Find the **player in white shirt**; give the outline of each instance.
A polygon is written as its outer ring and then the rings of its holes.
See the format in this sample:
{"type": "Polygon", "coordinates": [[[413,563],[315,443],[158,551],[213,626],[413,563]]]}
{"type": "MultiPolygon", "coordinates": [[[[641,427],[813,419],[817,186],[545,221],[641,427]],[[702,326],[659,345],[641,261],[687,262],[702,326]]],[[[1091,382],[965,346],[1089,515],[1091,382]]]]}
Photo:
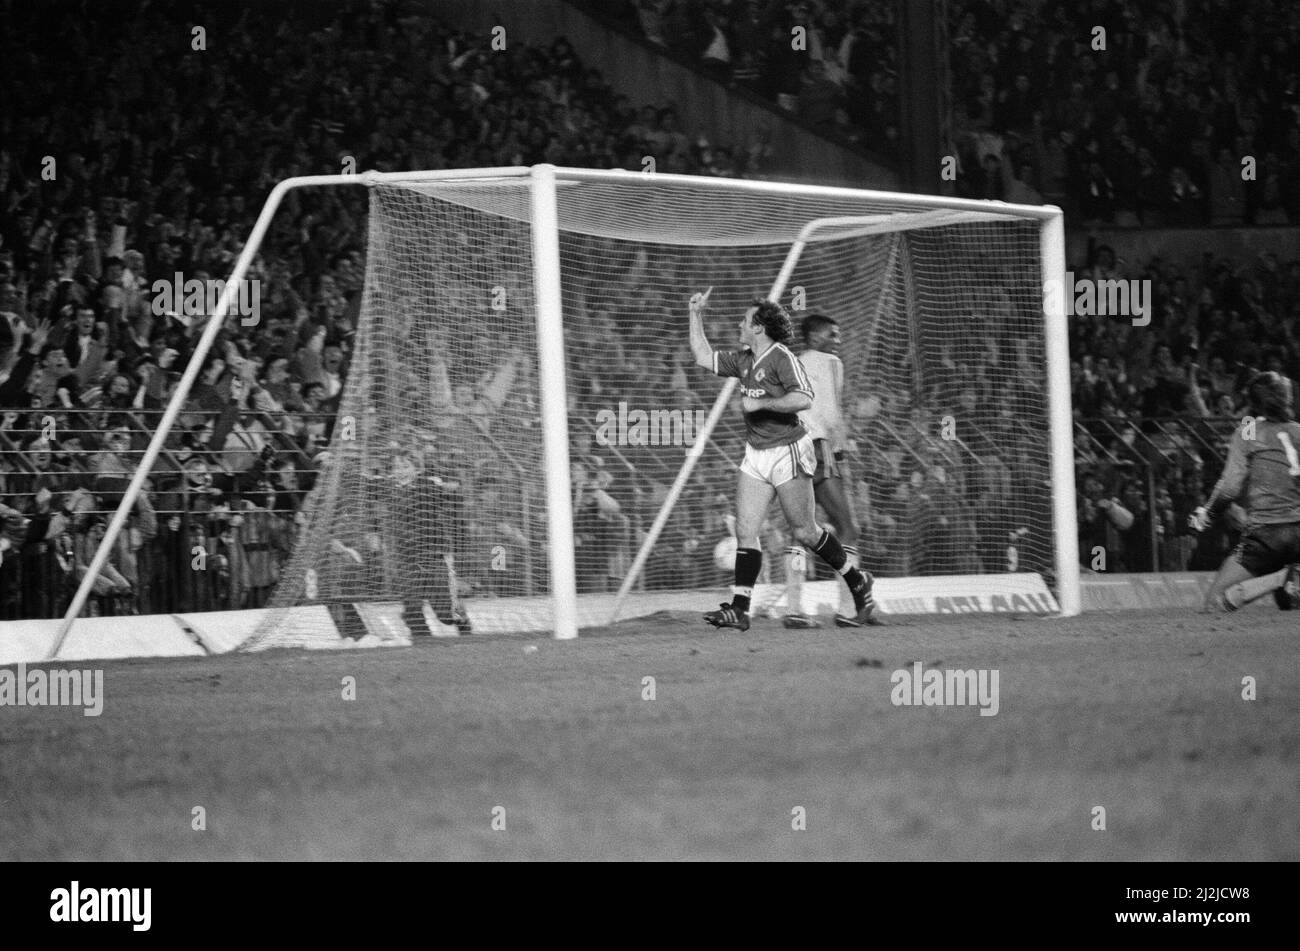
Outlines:
{"type": "MultiPolygon", "coordinates": [[[[847,426],[841,409],[844,385],[844,367],[837,353],[840,343],[840,330],[836,320],[821,314],[809,314],[802,320],[801,333],[806,347],[799,357],[811,383],[814,396],[811,407],[800,414],[801,421],[813,439],[816,461],[814,492],[816,503],[822,507],[851,564],[858,568],[857,525],[845,485],[843,459],[848,441],[847,426]]],[[[787,598],[790,611],[785,620],[786,627],[818,627],[818,623],[804,614],[802,608],[802,580],[809,558],[799,545],[787,549],[787,598]]]]}

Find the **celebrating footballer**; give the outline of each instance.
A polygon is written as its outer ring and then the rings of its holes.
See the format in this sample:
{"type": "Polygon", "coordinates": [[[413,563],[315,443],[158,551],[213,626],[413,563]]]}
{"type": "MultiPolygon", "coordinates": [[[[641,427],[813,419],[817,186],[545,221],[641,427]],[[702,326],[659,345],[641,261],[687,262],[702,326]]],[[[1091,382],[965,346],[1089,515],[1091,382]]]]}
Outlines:
{"type": "Polygon", "coordinates": [[[742,394],[747,447],[738,477],[736,527],[737,547],[732,601],[703,616],[708,623],[720,628],[748,629],[751,595],[763,561],[758,535],[773,494],[777,497],[795,541],[815,553],[843,577],[852,594],[856,610],[853,616],[836,616],[838,625],[853,627],[881,623],[875,615],[871,576],[853,566],[836,536],[816,523],[813,484],[816,462],[813,441],[798,415],[813,405],[813,390],[804,367],[787,345],[793,334],[791,319],[780,303],[756,298],[739,322],[739,341],[745,349],[739,352],[714,350],[707,341],[702,317],[711,290],[690,298],[690,345],[695,363],[722,377],[737,377],[742,394]]]}

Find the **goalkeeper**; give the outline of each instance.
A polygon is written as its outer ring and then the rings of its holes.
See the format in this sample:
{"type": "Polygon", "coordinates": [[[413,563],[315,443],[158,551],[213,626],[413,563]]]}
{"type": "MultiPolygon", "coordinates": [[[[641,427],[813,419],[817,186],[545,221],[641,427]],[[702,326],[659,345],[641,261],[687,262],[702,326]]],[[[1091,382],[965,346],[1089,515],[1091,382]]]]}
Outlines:
{"type": "Polygon", "coordinates": [[[857,627],[875,623],[871,576],[853,567],[835,536],[816,523],[812,476],[816,469],[813,443],[797,414],[813,405],[813,393],[805,369],[785,343],[793,336],[790,317],[779,303],[757,298],[739,322],[740,352],[712,350],[705,335],[702,313],[710,292],[693,296],[690,303],[690,345],[696,364],[720,375],[740,378],[747,444],[738,479],[733,600],[703,617],[715,627],[748,630],[752,590],[761,569],[762,558],[758,535],[768,507],[775,494],[796,541],[815,553],[844,578],[854,598],[856,612],[853,617],[837,616],[839,626],[857,627]]]}
{"type": "Polygon", "coordinates": [[[1248,516],[1238,547],[1225,559],[1207,594],[1203,611],[1231,611],[1270,592],[1282,610],[1296,608],[1300,582],[1300,476],[1300,425],[1294,421],[1289,381],[1273,371],[1254,374],[1246,387],[1251,416],[1232,435],[1224,470],[1208,501],[1189,517],[1189,525],[1198,532],[1205,530],[1218,512],[1234,501],[1243,501],[1248,516]]]}

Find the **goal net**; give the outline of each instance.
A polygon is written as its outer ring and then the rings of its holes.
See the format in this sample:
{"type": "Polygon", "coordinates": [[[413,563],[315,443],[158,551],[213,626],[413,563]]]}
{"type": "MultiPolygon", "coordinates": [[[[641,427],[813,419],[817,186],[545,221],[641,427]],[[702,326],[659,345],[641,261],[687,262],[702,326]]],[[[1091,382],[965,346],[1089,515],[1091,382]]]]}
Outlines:
{"type": "MultiPolygon", "coordinates": [[[[797,324],[811,313],[832,317],[841,327],[849,487],[859,527],[861,563],[880,577],[1031,572],[1068,587],[1075,553],[1069,457],[1069,408],[1063,345],[1051,346],[1044,311],[1044,235],[1060,222],[1054,210],[850,190],[630,173],[555,170],[542,177],[524,170],[478,178],[370,176],[364,301],[327,457],[301,516],[297,542],[263,622],[243,646],[255,649],[384,632],[526,631],[605,622],[620,586],[647,608],[672,606],[674,591],[726,588],[732,577],[724,552],[745,436],[737,398],[708,418],[725,382],[694,366],[686,337],[689,295],[713,287],[704,322],[714,349],[736,348],[738,319],[784,273],[780,297],[797,324]],[[1050,399],[1048,366],[1056,361],[1057,398],[1050,399]]],[[[775,510],[762,532],[766,579],[782,583],[785,525],[775,510]]]]}

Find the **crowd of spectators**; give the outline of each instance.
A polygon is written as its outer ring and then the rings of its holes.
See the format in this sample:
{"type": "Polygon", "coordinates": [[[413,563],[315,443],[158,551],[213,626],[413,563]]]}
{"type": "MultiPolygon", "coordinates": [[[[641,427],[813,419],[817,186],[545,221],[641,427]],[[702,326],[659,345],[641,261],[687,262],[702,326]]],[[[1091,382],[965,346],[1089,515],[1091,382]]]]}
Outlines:
{"type": "Polygon", "coordinates": [[[1300,8],[1283,0],[1259,0],[1247,4],[1218,0],[1142,5],[1099,0],[1080,5],[969,0],[952,5],[950,32],[955,133],[961,158],[960,191],[974,197],[1059,204],[1075,224],[1135,227],[1300,224],[1300,8]]]}
{"type": "MultiPolygon", "coordinates": [[[[345,161],[382,170],[552,163],[639,168],[642,154],[655,154],[662,170],[738,174],[753,164],[747,150],[709,149],[685,133],[673,108],[632,110],[562,41],[501,58],[398,3],[281,4],[269,28],[250,10],[215,4],[206,12],[209,50],[190,50],[192,18],[149,6],[146,16],[58,22],[11,2],[0,50],[0,618],[52,616],[64,610],[192,352],[208,305],[157,294],[154,282],[224,278],[270,185],[289,175],[338,172],[345,161]],[[79,65],[75,71],[34,51],[57,46],[79,65]]],[[[249,275],[262,286],[254,318],[228,320],[94,590],[92,614],[255,607],[267,602],[294,545],[303,499],[323,470],[353,352],[365,266],[365,197],[335,188],[285,202],[249,275]]],[[[1227,537],[1197,545],[1186,538],[1183,516],[1215,473],[1224,419],[1241,412],[1235,396],[1239,365],[1277,368],[1295,377],[1300,261],[1150,261],[1132,269],[1099,248],[1081,274],[1152,279],[1156,289],[1154,322],[1140,333],[1115,318],[1073,323],[1082,551],[1104,548],[1109,570],[1208,563],[1227,537]]],[[[536,374],[529,361],[495,360],[501,341],[486,324],[452,366],[431,360],[435,389],[462,436],[448,452],[445,432],[411,432],[408,454],[456,512],[462,590],[483,595],[520,594],[543,588],[545,511],[534,481],[502,470],[536,471],[540,460],[510,454],[537,441],[536,374]],[[465,554],[493,552],[525,571],[495,571],[465,554]]],[[[1030,543],[993,526],[1014,501],[1042,497],[1026,464],[1034,438],[1008,419],[992,422],[1004,460],[937,439],[938,415],[913,414],[905,438],[872,429],[880,408],[855,408],[864,448],[858,501],[866,565],[885,574],[1011,570],[1030,543]]],[[[584,300],[568,315],[574,421],[619,392],[669,393],[676,406],[707,408],[710,394],[691,390],[683,356],[666,349],[661,367],[637,361],[633,343],[672,334],[679,303],[636,280],[645,262],[609,251],[608,264],[636,294],[635,320],[584,300]]],[[[600,448],[574,426],[575,529],[584,588],[616,585],[676,471],[677,460],[661,452],[600,448]]],[[[723,536],[738,432],[725,423],[646,571],[650,585],[676,588],[719,581],[707,552],[723,536]]],[[[863,81],[880,95],[852,101],[874,112],[831,116],[836,128],[880,126],[894,88],[886,60],[855,59],[890,23],[878,4],[817,5],[819,58],[842,57],[822,70],[835,83],[863,81]]],[[[388,368],[402,396],[431,385],[422,368],[388,368]]],[[[734,60],[734,79],[762,82],[767,59],[734,60]]],[[[337,547],[361,552],[375,533],[363,530],[337,547]]],[[[787,77],[770,88],[776,97],[803,94],[787,77]]],[[[644,2],[643,22],[677,9],[644,2]]],[[[715,34],[726,6],[704,10],[715,34]]],[[[665,18],[660,36],[690,35],[665,18]]]]}
{"type": "Polygon", "coordinates": [[[900,151],[897,27],[897,3],[878,0],[622,0],[612,3],[588,0],[583,5],[597,16],[614,21],[722,83],[749,89],[790,113],[815,130],[896,160],[900,151]]]}
{"type": "MultiPolygon", "coordinates": [[[[1040,0],[960,0],[947,4],[946,40],[953,146],[959,159],[957,190],[963,196],[1061,205],[1074,223],[1143,227],[1300,223],[1300,6],[1284,0],[1197,0],[1187,3],[1124,4],[1111,0],[1066,5],[1040,0]]],[[[630,0],[591,6],[720,81],[754,90],[817,131],[894,159],[899,157],[899,25],[895,0],[630,0]]]]}

